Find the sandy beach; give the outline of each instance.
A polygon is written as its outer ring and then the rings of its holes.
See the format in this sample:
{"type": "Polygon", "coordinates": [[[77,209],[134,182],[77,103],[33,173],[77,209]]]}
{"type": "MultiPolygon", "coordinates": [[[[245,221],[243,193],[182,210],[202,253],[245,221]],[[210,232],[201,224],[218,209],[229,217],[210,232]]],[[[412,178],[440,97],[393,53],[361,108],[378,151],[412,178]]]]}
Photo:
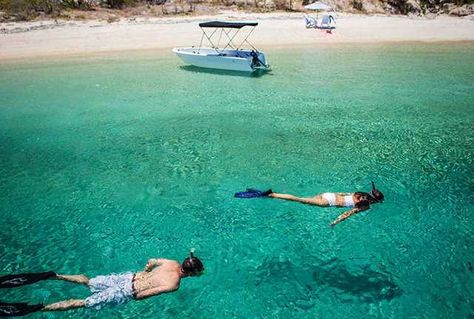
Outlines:
{"type": "Polygon", "coordinates": [[[113,51],[156,49],[170,49],[177,46],[198,45],[201,33],[197,24],[202,21],[215,20],[254,20],[259,22],[259,26],[252,35],[252,40],[259,48],[272,47],[282,47],[306,45],[316,45],[322,43],[363,43],[407,41],[439,42],[450,41],[474,41],[474,19],[439,16],[434,19],[400,16],[380,16],[338,15],[337,28],[332,35],[320,30],[306,29],[303,18],[303,13],[282,13],[248,14],[230,11],[211,16],[156,18],[139,18],[125,19],[112,23],[101,21],[47,21],[0,24],[0,61],[89,54],[113,51]]]}

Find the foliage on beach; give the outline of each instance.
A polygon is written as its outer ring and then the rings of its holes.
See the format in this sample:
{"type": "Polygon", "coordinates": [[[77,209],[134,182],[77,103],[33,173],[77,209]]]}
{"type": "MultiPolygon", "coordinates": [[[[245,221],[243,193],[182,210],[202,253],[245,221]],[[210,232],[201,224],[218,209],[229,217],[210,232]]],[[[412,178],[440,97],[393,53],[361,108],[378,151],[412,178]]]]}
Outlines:
{"type": "MultiPolygon", "coordinates": [[[[106,7],[116,9],[120,9],[126,6],[131,6],[144,1],[138,0],[0,0],[0,10],[2,10],[13,13],[22,13],[28,15],[40,12],[47,14],[59,13],[62,10],[72,9],[91,10],[97,7],[106,7]]],[[[152,0],[147,2],[153,2],[152,0]]]]}
{"type": "MultiPolygon", "coordinates": [[[[253,11],[265,12],[278,10],[301,11],[305,5],[314,1],[312,0],[0,0],[0,21],[30,20],[42,16],[57,18],[88,18],[87,12],[100,12],[106,10],[114,10],[113,14],[107,12],[105,20],[110,21],[116,21],[119,16],[142,15],[148,15],[155,16],[171,14],[212,13],[213,9],[226,8],[232,8],[253,11]],[[68,13],[74,10],[85,13],[72,16],[68,13]],[[138,8],[135,12],[132,8],[138,8]]],[[[328,0],[324,1],[340,12],[389,14],[414,14],[418,15],[443,13],[460,16],[474,14],[474,0],[328,0]]]]}

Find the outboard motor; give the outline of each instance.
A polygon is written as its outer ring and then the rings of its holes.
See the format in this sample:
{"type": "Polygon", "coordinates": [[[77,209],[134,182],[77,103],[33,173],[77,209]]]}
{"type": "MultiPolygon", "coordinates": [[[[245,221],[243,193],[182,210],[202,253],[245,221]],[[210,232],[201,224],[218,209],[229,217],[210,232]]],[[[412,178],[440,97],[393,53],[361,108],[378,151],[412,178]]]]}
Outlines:
{"type": "Polygon", "coordinates": [[[258,59],[258,54],[253,49],[250,53],[250,55],[252,58],[252,65],[256,67],[261,66],[262,66],[262,64],[259,58],[258,59]]]}

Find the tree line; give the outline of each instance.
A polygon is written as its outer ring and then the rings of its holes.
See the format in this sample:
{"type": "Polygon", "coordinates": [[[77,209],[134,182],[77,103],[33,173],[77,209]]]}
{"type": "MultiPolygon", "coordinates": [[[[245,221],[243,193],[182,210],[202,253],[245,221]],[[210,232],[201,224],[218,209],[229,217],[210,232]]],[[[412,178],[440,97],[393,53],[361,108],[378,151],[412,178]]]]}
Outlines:
{"type": "Polygon", "coordinates": [[[156,3],[156,0],[147,0],[149,1],[141,0],[0,0],[0,11],[21,16],[22,14],[26,18],[31,17],[38,13],[44,13],[50,15],[58,14],[63,10],[71,9],[90,10],[97,6],[115,9],[121,9],[127,6],[131,6],[140,3],[156,3]]]}
{"type": "MultiPolygon", "coordinates": [[[[0,11],[15,16],[17,20],[28,20],[42,14],[54,16],[59,16],[63,10],[75,9],[82,10],[91,10],[98,7],[114,9],[122,9],[126,7],[140,4],[159,5],[171,0],[0,0],[0,11]]],[[[442,6],[445,3],[452,3],[459,6],[465,4],[473,4],[474,0],[418,0],[419,4],[424,8],[434,8],[442,6]]],[[[380,0],[394,7],[399,8],[399,13],[406,14],[404,7],[406,7],[410,0],[380,0]]],[[[274,0],[277,9],[286,9],[292,10],[292,3],[294,0],[274,0]],[[283,6],[279,5],[281,1],[286,5],[283,6]],[[286,2],[289,1],[289,6],[286,2]]],[[[227,5],[234,1],[224,0],[188,0],[189,3],[200,2],[204,2],[212,4],[219,4],[227,5]]],[[[368,0],[351,0],[352,8],[362,12],[363,2],[368,0]]],[[[313,2],[313,0],[301,0],[303,5],[313,2]]],[[[248,1],[252,4],[252,0],[248,1]]],[[[258,0],[254,0],[256,4],[258,0]]]]}

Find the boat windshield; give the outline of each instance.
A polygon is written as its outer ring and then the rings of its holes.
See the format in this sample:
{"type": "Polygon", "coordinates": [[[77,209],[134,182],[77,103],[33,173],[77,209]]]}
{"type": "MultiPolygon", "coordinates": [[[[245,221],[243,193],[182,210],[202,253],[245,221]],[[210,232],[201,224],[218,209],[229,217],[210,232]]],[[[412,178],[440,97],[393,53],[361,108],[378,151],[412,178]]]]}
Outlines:
{"type": "Polygon", "coordinates": [[[213,49],[220,53],[227,49],[240,50],[245,42],[254,50],[258,52],[258,50],[247,40],[258,24],[257,22],[236,22],[214,21],[201,23],[199,25],[203,33],[199,46],[199,50],[201,49],[204,39],[208,39],[207,40],[213,49]],[[243,39],[237,36],[243,27],[251,27],[251,29],[243,39]],[[221,41],[225,41],[227,38],[227,42],[221,49],[220,47],[221,41]]]}

